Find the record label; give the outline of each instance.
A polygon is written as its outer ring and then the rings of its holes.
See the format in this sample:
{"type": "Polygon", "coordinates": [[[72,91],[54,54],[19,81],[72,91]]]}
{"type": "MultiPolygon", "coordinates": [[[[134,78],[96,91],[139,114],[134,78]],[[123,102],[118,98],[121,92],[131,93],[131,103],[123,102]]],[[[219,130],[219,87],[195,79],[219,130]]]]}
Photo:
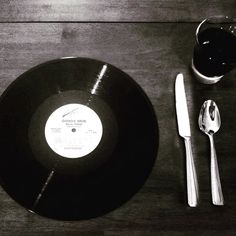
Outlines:
{"type": "Polygon", "coordinates": [[[84,105],[80,104],[74,104],[70,104],[64,105],[55,110],[49,117],[46,123],[45,128],[45,137],[48,144],[53,151],[63,157],[70,158],[77,158],[85,156],[93,151],[98,145],[102,137],[103,129],[101,121],[98,115],[90,108],[84,105]]]}

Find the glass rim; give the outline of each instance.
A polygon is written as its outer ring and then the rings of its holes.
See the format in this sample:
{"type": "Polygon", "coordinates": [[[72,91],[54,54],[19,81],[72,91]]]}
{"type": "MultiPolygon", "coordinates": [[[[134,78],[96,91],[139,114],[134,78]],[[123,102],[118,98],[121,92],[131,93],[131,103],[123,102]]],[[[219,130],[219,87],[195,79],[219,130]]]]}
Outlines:
{"type": "Polygon", "coordinates": [[[207,22],[207,23],[215,25],[213,24],[228,24],[235,23],[236,25],[236,18],[231,17],[224,15],[216,15],[214,16],[210,16],[204,19],[199,23],[195,32],[195,38],[198,44],[199,44],[198,37],[199,32],[203,24],[207,22]]]}

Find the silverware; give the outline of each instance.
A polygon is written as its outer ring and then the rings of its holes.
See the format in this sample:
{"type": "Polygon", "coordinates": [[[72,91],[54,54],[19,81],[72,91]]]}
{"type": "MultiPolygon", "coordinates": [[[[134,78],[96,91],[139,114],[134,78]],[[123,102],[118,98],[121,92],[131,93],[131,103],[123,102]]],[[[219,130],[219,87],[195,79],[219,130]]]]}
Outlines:
{"type": "Polygon", "coordinates": [[[193,157],[191,145],[191,138],[190,125],[188,112],[187,103],[184,85],[184,81],[183,74],[179,73],[176,78],[175,85],[176,110],[179,135],[184,138],[186,153],[186,159],[187,185],[187,189],[188,205],[191,207],[196,207],[198,203],[198,184],[197,180],[195,167],[193,157]]]}
{"type": "Polygon", "coordinates": [[[219,110],[215,102],[211,100],[206,100],[203,104],[201,108],[198,121],[199,125],[199,127],[204,133],[208,135],[210,141],[211,157],[210,165],[211,173],[211,183],[212,201],[214,205],[224,205],[224,201],[221,184],[218,166],[217,159],[216,151],[215,149],[213,136],[219,129],[221,125],[221,120],[219,110]]]}

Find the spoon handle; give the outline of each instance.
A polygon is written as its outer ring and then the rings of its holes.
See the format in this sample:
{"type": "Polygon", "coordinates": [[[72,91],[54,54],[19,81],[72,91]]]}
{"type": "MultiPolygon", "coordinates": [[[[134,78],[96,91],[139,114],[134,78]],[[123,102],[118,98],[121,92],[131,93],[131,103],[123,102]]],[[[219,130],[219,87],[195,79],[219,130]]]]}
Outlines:
{"type": "Polygon", "coordinates": [[[194,162],[193,157],[191,145],[191,141],[190,137],[187,137],[183,140],[185,140],[186,156],[186,162],[187,180],[187,187],[188,203],[190,207],[196,207],[198,203],[198,184],[196,175],[196,171],[194,162]]]}
{"type": "Polygon", "coordinates": [[[220,178],[218,165],[216,152],[214,142],[213,135],[209,135],[211,152],[211,159],[210,163],[211,173],[211,187],[212,197],[212,201],[214,205],[224,205],[224,201],[221,184],[220,178]]]}

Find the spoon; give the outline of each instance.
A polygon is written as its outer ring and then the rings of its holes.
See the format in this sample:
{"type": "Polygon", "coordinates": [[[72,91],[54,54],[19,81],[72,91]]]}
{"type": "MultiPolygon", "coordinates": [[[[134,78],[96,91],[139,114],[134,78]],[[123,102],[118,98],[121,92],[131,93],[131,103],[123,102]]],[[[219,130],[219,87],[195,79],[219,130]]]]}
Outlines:
{"type": "Polygon", "coordinates": [[[224,202],[222,190],[220,179],[219,171],[218,167],[216,151],[215,149],[213,136],[219,129],[221,125],[221,120],[219,110],[215,102],[211,100],[206,100],[203,104],[201,108],[198,121],[200,130],[201,130],[206,134],[208,135],[210,141],[211,157],[210,163],[211,175],[211,185],[212,201],[214,205],[224,205],[224,202]]]}

